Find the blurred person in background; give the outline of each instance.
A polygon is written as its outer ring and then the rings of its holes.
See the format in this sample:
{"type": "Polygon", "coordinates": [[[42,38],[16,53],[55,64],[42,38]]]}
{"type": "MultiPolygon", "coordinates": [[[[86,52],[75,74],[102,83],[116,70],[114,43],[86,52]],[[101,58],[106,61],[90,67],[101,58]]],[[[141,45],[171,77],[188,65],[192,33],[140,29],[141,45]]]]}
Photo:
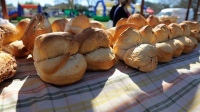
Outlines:
{"type": "Polygon", "coordinates": [[[119,1],[120,5],[119,3],[118,7],[116,7],[116,8],[113,15],[113,26],[115,26],[118,21],[122,18],[127,18],[131,15],[127,8],[129,5],[130,7],[130,5],[132,1],[133,0],[119,0],[120,2],[119,1]]]}

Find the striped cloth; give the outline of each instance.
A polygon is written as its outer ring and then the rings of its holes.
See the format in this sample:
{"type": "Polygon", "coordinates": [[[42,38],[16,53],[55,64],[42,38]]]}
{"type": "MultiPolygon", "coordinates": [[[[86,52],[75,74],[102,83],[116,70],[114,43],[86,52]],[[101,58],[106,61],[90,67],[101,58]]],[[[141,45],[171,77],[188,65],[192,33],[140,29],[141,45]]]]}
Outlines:
{"type": "Polygon", "coordinates": [[[120,61],[111,69],[107,71],[97,72],[86,72],[82,80],[75,84],[68,86],[64,86],[60,87],[45,83],[39,78],[31,59],[17,59],[18,66],[16,75],[13,78],[6,80],[0,84],[0,112],[75,112],[111,112],[115,111],[124,112],[183,112],[199,112],[200,108],[200,85],[199,87],[200,79],[200,45],[189,54],[183,54],[179,57],[174,59],[168,63],[160,63],[155,71],[147,73],[144,73],[125,65],[124,62],[120,61]]]}

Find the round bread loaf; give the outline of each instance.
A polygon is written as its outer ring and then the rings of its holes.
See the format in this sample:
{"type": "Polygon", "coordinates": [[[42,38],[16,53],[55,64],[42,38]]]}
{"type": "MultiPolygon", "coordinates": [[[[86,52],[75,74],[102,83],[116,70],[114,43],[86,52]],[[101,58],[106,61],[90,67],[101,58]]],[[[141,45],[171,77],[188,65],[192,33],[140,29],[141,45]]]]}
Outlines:
{"type": "Polygon", "coordinates": [[[190,36],[194,38],[199,42],[200,42],[200,33],[196,30],[190,30],[190,36]]]}
{"type": "Polygon", "coordinates": [[[107,34],[106,34],[104,30],[97,28],[86,28],[86,29],[81,32],[83,33],[78,34],[75,36],[76,40],[80,43],[79,53],[84,54],[91,52],[101,47],[105,48],[110,47],[109,38],[107,34]]]}
{"type": "Polygon", "coordinates": [[[143,27],[138,31],[141,33],[142,37],[142,43],[145,44],[155,44],[157,39],[156,38],[156,37],[153,31],[152,32],[152,27],[148,25],[147,25],[143,27]]]}
{"type": "Polygon", "coordinates": [[[196,30],[198,33],[200,31],[199,27],[199,23],[198,22],[190,21],[182,21],[187,24],[191,31],[192,30],[196,30]]]}
{"type": "Polygon", "coordinates": [[[127,19],[129,18],[121,18],[121,19],[117,21],[116,26],[117,27],[122,25],[127,24],[127,19]]]}
{"type": "Polygon", "coordinates": [[[190,29],[187,24],[182,22],[182,23],[179,24],[180,28],[181,27],[183,34],[183,36],[189,36],[190,34],[190,29]]]}
{"type": "Polygon", "coordinates": [[[60,19],[58,19],[54,21],[53,22],[51,25],[53,33],[54,32],[64,32],[65,26],[68,22],[68,20],[64,18],[60,19]]]}
{"type": "Polygon", "coordinates": [[[172,47],[173,51],[173,56],[171,57],[178,57],[182,54],[184,47],[184,45],[180,40],[176,39],[170,39],[172,40],[168,40],[162,43],[166,43],[172,47]]]}
{"type": "Polygon", "coordinates": [[[87,70],[97,71],[98,70],[107,70],[111,68],[115,63],[115,54],[112,48],[110,47],[108,48],[100,48],[95,50],[95,51],[85,54],[84,56],[86,60],[87,64],[87,70]]]}
{"type": "Polygon", "coordinates": [[[171,46],[168,44],[164,42],[160,43],[156,43],[156,45],[155,45],[157,50],[157,54],[158,62],[170,62],[172,59],[173,54],[173,50],[171,46]]]}
{"type": "Polygon", "coordinates": [[[123,60],[123,57],[126,51],[127,50],[131,48],[132,47],[134,47],[140,45],[142,41],[142,39],[141,41],[142,37],[138,30],[136,30],[132,28],[129,28],[123,32],[122,33],[119,37],[117,42],[116,43],[113,48],[117,58],[121,60],[123,60]]]}
{"type": "Polygon", "coordinates": [[[84,15],[78,15],[80,16],[75,16],[77,17],[73,18],[66,24],[65,29],[65,30],[63,31],[68,32],[71,34],[76,34],[80,33],[85,29],[91,27],[90,21],[88,17],[84,15]]]}
{"type": "Polygon", "coordinates": [[[180,41],[184,44],[183,54],[184,53],[188,53],[192,52],[192,51],[198,44],[197,40],[192,37],[178,37],[180,38],[175,38],[180,41]]]}
{"type": "Polygon", "coordinates": [[[183,32],[180,26],[178,25],[180,24],[174,23],[170,23],[172,24],[168,25],[169,31],[170,29],[170,33],[169,36],[170,34],[170,39],[173,39],[178,37],[183,36],[183,32]]]}
{"type": "Polygon", "coordinates": [[[153,28],[159,24],[160,24],[160,23],[159,19],[155,16],[154,15],[150,15],[146,20],[148,25],[152,27],[153,28]]]}
{"type": "Polygon", "coordinates": [[[164,20],[159,22],[162,23],[168,26],[168,24],[169,26],[172,22],[168,19],[164,20]]]}
{"type": "Polygon", "coordinates": [[[142,15],[138,14],[132,14],[132,15],[128,17],[127,22],[128,23],[132,23],[136,25],[140,28],[142,28],[142,27],[147,25],[147,21],[146,20],[142,15]]]}
{"type": "Polygon", "coordinates": [[[91,20],[93,21],[90,21],[90,24],[92,28],[99,28],[105,30],[106,30],[106,29],[103,23],[100,22],[95,20],[91,20]]]}
{"type": "Polygon", "coordinates": [[[28,56],[29,52],[28,51],[23,44],[22,40],[17,40],[15,41],[3,46],[3,50],[11,54],[17,58],[20,58],[28,56]]]}
{"type": "Polygon", "coordinates": [[[139,28],[136,24],[129,23],[122,25],[115,28],[114,41],[114,45],[117,40],[120,34],[126,30],[127,29],[131,27],[132,28],[139,30],[139,28]]]}
{"type": "Polygon", "coordinates": [[[107,70],[109,69],[114,65],[115,59],[114,51],[110,47],[109,38],[105,31],[106,30],[104,30],[97,28],[88,28],[84,30],[83,29],[82,33],[77,34],[75,37],[75,38],[80,44],[79,53],[80,53],[84,55],[87,62],[87,70],[94,70],[92,71],[101,70],[107,70]]]}
{"type": "Polygon", "coordinates": [[[170,30],[168,28],[165,24],[159,24],[153,28],[153,31],[156,37],[156,43],[165,41],[169,39],[170,30]]]}
{"type": "Polygon", "coordinates": [[[13,26],[8,24],[9,25],[2,25],[1,24],[0,29],[3,33],[1,33],[3,38],[3,42],[2,45],[5,45],[16,40],[17,40],[21,39],[19,33],[19,31],[15,29],[17,28],[13,26]]]}
{"type": "Polygon", "coordinates": [[[34,64],[36,68],[38,74],[43,81],[53,84],[58,85],[68,85],[76,82],[82,79],[87,67],[87,64],[85,60],[83,55],[78,53],[79,46],[78,41],[74,40],[74,36],[66,32],[56,32],[52,33],[49,33],[41,35],[36,38],[33,53],[34,64]]]}
{"type": "Polygon", "coordinates": [[[0,51],[0,82],[4,81],[5,80],[14,76],[16,72],[17,66],[16,59],[10,54],[3,51],[0,51]]]}
{"type": "Polygon", "coordinates": [[[126,64],[132,67],[140,70],[141,71],[146,72],[150,72],[156,69],[158,62],[157,56],[157,52],[156,48],[152,45],[146,44],[142,44],[136,47],[133,47],[126,51],[126,53],[124,55],[123,59],[126,64]]]}
{"type": "Polygon", "coordinates": [[[32,18],[28,26],[25,31],[24,36],[23,35],[22,40],[24,45],[31,54],[32,54],[35,40],[36,37],[42,34],[48,33],[52,32],[51,24],[50,23],[46,17],[39,13],[40,14],[37,14],[33,17],[32,18]]]}
{"type": "Polygon", "coordinates": [[[18,24],[17,25],[17,26],[11,24],[1,25],[0,28],[4,33],[3,34],[3,39],[4,37],[3,44],[4,45],[5,45],[17,40],[21,40],[23,35],[24,35],[25,30],[27,27],[30,21],[31,20],[27,18],[25,19],[20,20],[18,24]]]}

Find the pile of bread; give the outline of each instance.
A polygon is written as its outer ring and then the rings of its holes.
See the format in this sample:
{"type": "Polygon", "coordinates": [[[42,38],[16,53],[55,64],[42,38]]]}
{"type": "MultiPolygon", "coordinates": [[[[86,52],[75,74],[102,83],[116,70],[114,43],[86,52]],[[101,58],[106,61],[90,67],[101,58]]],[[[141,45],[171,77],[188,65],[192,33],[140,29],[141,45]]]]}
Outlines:
{"type": "Polygon", "coordinates": [[[3,40],[0,41],[3,50],[16,58],[27,57],[30,53],[33,58],[34,64],[38,74],[43,81],[56,85],[67,85],[72,84],[81,80],[87,70],[92,71],[97,71],[108,70],[114,66],[117,60],[122,60],[129,66],[144,72],[149,72],[156,69],[158,62],[169,62],[173,57],[177,57],[184,53],[189,53],[197,46],[200,39],[199,33],[200,31],[200,26],[197,22],[185,21],[179,24],[175,23],[161,23],[155,16],[151,16],[146,19],[138,14],[134,14],[127,18],[123,18],[119,20],[116,26],[108,29],[101,23],[97,21],[92,21],[84,15],[78,16],[70,20],[64,19],[58,19],[51,24],[42,14],[37,14],[31,19],[25,19],[20,21],[16,27],[9,27],[8,31],[6,26],[0,26],[0,28],[5,33],[2,33],[3,40]]]}

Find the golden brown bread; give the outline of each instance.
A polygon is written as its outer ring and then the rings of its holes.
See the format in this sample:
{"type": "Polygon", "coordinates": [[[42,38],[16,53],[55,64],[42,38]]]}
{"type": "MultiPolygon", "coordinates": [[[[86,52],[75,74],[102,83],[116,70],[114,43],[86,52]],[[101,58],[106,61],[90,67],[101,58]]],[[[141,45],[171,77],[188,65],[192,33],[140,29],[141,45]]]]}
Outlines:
{"type": "Polygon", "coordinates": [[[18,26],[14,26],[9,24],[0,26],[0,29],[4,31],[3,38],[4,38],[3,43],[3,45],[5,45],[12,42],[17,40],[21,40],[24,34],[25,30],[27,27],[30,21],[31,20],[27,18],[25,19],[20,20],[18,24],[16,25],[18,26]]]}
{"type": "Polygon", "coordinates": [[[142,15],[138,14],[132,14],[132,15],[128,17],[127,22],[128,23],[132,23],[136,25],[140,28],[142,28],[142,27],[147,25],[147,21],[146,20],[142,15]]]}
{"type": "Polygon", "coordinates": [[[162,23],[168,26],[168,25],[172,23],[169,19],[165,20],[159,22],[162,23]]]}
{"type": "Polygon", "coordinates": [[[122,33],[118,38],[117,42],[116,43],[113,48],[117,58],[121,60],[123,60],[123,57],[126,51],[131,48],[134,47],[135,47],[141,44],[142,40],[141,41],[142,37],[138,30],[136,30],[132,28],[129,28],[123,32],[122,33]]]}
{"type": "Polygon", "coordinates": [[[54,32],[64,32],[65,26],[68,22],[68,20],[64,18],[60,19],[58,19],[54,21],[53,22],[51,25],[53,33],[54,32]]]}
{"type": "Polygon", "coordinates": [[[146,20],[148,25],[152,27],[153,28],[159,24],[160,24],[160,23],[159,19],[155,16],[154,15],[150,15],[146,20]]]}
{"type": "Polygon", "coordinates": [[[198,44],[197,40],[192,37],[178,37],[180,38],[175,38],[180,41],[184,44],[183,54],[184,53],[188,53],[192,52],[192,51],[198,44]]]}
{"type": "Polygon", "coordinates": [[[112,48],[110,47],[108,48],[100,48],[95,50],[95,51],[85,54],[84,56],[86,60],[87,64],[87,70],[97,71],[102,70],[107,70],[111,68],[115,63],[115,54],[112,48]]]}
{"type": "Polygon", "coordinates": [[[15,41],[3,46],[3,50],[11,54],[17,58],[27,57],[29,53],[28,51],[23,44],[22,40],[17,40],[15,41]]]}
{"type": "Polygon", "coordinates": [[[183,34],[183,36],[189,36],[190,34],[190,29],[187,24],[182,22],[182,23],[179,24],[180,28],[181,27],[183,34]]]}
{"type": "Polygon", "coordinates": [[[191,31],[192,30],[196,30],[198,33],[200,31],[199,27],[199,23],[198,22],[190,21],[182,21],[187,24],[191,31]]]}
{"type": "Polygon", "coordinates": [[[79,45],[79,43],[75,40],[74,39],[73,35],[70,34],[66,32],[55,32],[53,33],[49,33],[41,35],[36,38],[33,53],[34,64],[36,68],[38,74],[43,81],[53,84],[58,85],[68,85],[76,82],[82,79],[83,76],[86,70],[87,64],[83,56],[83,55],[78,53],[79,45]]]}
{"type": "Polygon", "coordinates": [[[23,35],[22,40],[24,45],[31,54],[32,54],[35,40],[36,37],[42,34],[48,33],[52,32],[51,24],[50,23],[46,17],[41,14],[37,14],[33,17],[32,18],[28,26],[25,31],[24,36],[23,35]]]}
{"type": "Polygon", "coordinates": [[[63,31],[68,32],[71,34],[76,34],[80,33],[85,29],[91,27],[90,21],[88,17],[84,15],[78,15],[80,16],[75,16],[77,17],[73,18],[66,24],[65,29],[65,30],[63,31]]]}
{"type": "Polygon", "coordinates": [[[131,28],[139,30],[139,27],[135,24],[131,23],[127,23],[127,24],[122,25],[115,28],[114,40],[113,38],[114,42],[114,45],[117,40],[120,34],[126,30],[127,29],[131,27],[131,28]]]}
{"type": "Polygon", "coordinates": [[[99,28],[105,30],[106,30],[106,29],[103,23],[100,22],[95,20],[91,20],[93,21],[90,21],[90,24],[92,28],[99,28]]]}
{"type": "Polygon", "coordinates": [[[80,44],[79,53],[84,54],[91,52],[101,47],[106,48],[106,47],[110,47],[109,38],[107,34],[106,34],[104,30],[96,28],[88,28],[84,30],[83,29],[82,33],[77,34],[75,37],[75,38],[80,44]]]}
{"type": "Polygon", "coordinates": [[[126,52],[123,57],[124,62],[128,65],[132,67],[140,70],[141,71],[146,72],[150,72],[156,69],[158,63],[157,54],[156,48],[152,45],[146,44],[142,44],[136,47],[133,47],[126,51],[126,52]]]}
{"type": "Polygon", "coordinates": [[[143,27],[138,31],[141,33],[142,37],[142,43],[145,44],[155,44],[157,39],[156,38],[156,37],[153,31],[152,32],[152,27],[148,25],[147,25],[143,27]]]}
{"type": "Polygon", "coordinates": [[[196,30],[190,30],[190,36],[194,38],[199,42],[200,42],[200,33],[196,30]]]}
{"type": "Polygon", "coordinates": [[[173,50],[171,46],[168,44],[164,42],[160,43],[156,43],[155,45],[157,50],[157,54],[158,62],[170,62],[172,59],[173,54],[173,50]]]}
{"type": "Polygon", "coordinates": [[[166,25],[164,24],[159,24],[153,28],[153,31],[156,37],[156,43],[165,41],[169,39],[169,35],[170,31],[166,25]]]}
{"type": "Polygon", "coordinates": [[[80,44],[79,53],[83,54],[87,62],[87,70],[94,70],[92,71],[101,70],[107,70],[111,68],[114,64],[115,60],[115,56],[114,52],[110,46],[109,39],[108,35],[106,34],[105,30],[104,30],[97,28],[88,28],[84,30],[83,29],[82,33],[77,34],[75,37],[75,38],[79,43],[80,44]]]}
{"type": "Polygon", "coordinates": [[[178,37],[183,36],[183,32],[180,26],[178,25],[180,24],[174,23],[170,23],[172,24],[168,25],[168,27],[170,31],[170,39],[173,39],[178,37]]]}
{"type": "Polygon", "coordinates": [[[3,51],[0,51],[0,82],[4,81],[5,80],[14,76],[16,72],[17,66],[16,59],[10,54],[3,51]]]}
{"type": "Polygon", "coordinates": [[[121,19],[117,21],[116,26],[117,27],[122,25],[127,24],[127,19],[129,18],[121,18],[121,19]]]}
{"type": "Polygon", "coordinates": [[[168,40],[162,43],[165,43],[171,46],[173,50],[173,56],[171,57],[178,57],[182,54],[184,47],[184,45],[180,40],[176,39],[170,39],[172,40],[168,40]]]}

